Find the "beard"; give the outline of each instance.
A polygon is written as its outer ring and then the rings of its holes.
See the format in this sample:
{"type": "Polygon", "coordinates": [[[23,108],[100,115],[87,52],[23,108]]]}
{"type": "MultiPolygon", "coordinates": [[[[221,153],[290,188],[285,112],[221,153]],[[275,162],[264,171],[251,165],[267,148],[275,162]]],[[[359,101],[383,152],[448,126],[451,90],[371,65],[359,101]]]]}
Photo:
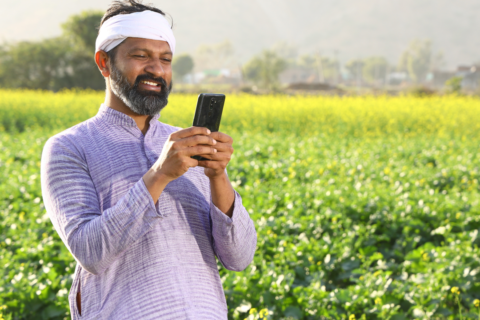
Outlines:
{"type": "Polygon", "coordinates": [[[169,87],[162,77],[157,78],[144,74],[137,77],[133,85],[130,84],[127,79],[118,68],[116,68],[115,63],[111,63],[111,74],[110,76],[112,92],[130,108],[135,114],[152,116],[158,114],[168,103],[168,97],[172,87],[172,82],[169,87]],[[152,81],[160,83],[161,88],[161,92],[147,91],[139,90],[139,85],[141,81],[152,81]]]}

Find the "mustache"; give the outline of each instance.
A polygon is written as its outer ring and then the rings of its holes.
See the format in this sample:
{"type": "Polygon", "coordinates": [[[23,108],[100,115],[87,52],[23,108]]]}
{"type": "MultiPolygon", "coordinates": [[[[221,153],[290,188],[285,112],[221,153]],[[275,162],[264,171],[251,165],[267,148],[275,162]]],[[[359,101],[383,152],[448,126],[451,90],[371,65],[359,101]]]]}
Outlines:
{"type": "Polygon", "coordinates": [[[166,92],[164,91],[170,92],[171,88],[171,83],[169,88],[164,78],[160,77],[155,78],[147,74],[142,74],[144,75],[139,75],[136,79],[133,88],[137,90],[140,83],[140,82],[145,81],[150,81],[154,82],[159,83],[161,88],[161,92],[166,92]]]}

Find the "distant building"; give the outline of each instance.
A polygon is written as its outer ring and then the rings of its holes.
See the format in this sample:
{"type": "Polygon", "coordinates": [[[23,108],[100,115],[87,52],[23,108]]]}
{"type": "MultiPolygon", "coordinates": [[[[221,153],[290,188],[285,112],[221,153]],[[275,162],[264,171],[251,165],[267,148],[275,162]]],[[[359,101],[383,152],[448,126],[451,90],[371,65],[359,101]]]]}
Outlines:
{"type": "Polygon", "coordinates": [[[388,85],[397,86],[409,81],[410,81],[410,78],[407,72],[391,72],[393,73],[389,73],[386,78],[387,82],[388,85]]]}
{"type": "Polygon", "coordinates": [[[284,84],[301,83],[308,83],[319,82],[318,73],[313,70],[308,68],[295,66],[296,67],[290,67],[283,71],[279,76],[279,81],[284,84]]]}
{"type": "Polygon", "coordinates": [[[187,75],[185,80],[190,83],[222,83],[237,84],[241,82],[242,75],[239,70],[221,69],[208,69],[192,74],[194,75],[187,75]]]}
{"type": "Polygon", "coordinates": [[[457,70],[453,71],[434,71],[430,83],[433,87],[437,89],[441,89],[445,87],[445,83],[450,79],[456,77],[462,78],[462,89],[467,90],[476,90],[480,88],[480,66],[470,66],[462,65],[457,67],[457,70]]]}
{"type": "Polygon", "coordinates": [[[480,89],[480,66],[461,66],[459,67],[458,67],[456,76],[462,77],[462,89],[469,90],[476,90],[480,89]]]}
{"type": "Polygon", "coordinates": [[[445,85],[446,82],[450,79],[456,76],[456,72],[452,71],[437,71],[439,70],[431,72],[432,76],[429,82],[432,87],[436,89],[442,89],[445,85]]]}

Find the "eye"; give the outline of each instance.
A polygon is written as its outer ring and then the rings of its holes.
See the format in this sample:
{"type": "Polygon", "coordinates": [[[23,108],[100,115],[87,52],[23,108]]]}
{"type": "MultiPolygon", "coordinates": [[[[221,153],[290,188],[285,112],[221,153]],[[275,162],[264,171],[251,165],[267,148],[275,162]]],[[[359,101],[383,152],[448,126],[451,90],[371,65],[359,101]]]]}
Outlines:
{"type": "Polygon", "coordinates": [[[134,57],[142,58],[146,58],[145,57],[144,55],[134,55],[134,57]]]}

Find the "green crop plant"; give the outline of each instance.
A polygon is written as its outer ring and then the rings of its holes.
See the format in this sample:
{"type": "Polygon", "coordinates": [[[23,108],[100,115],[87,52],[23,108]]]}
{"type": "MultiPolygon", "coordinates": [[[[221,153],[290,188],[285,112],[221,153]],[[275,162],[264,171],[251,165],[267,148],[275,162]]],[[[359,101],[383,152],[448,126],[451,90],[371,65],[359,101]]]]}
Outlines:
{"type": "MultiPolygon", "coordinates": [[[[479,99],[457,96],[419,98],[411,97],[299,97],[234,95],[227,98],[221,129],[234,137],[235,154],[228,168],[230,177],[255,222],[258,234],[257,251],[253,262],[245,271],[237,273],[220,268],[231,319],[475,319],[479,317],[480,295],[480,184],[479,99]]],[[[62,319],[69,316],[67,297],[76,263],[53,229],[41,201],[39,169],[42,148],[48,137],[94,115],[102,101],[103,93],[74,91],[57,93],[26,91],[0,91],[0,242],[0,315],[6,319],[62,319]]],[[[169,106],[162,113],[160,120],[178,126],[191,126],[196,97],[192,95],[171,95],[169,106]]]]}

